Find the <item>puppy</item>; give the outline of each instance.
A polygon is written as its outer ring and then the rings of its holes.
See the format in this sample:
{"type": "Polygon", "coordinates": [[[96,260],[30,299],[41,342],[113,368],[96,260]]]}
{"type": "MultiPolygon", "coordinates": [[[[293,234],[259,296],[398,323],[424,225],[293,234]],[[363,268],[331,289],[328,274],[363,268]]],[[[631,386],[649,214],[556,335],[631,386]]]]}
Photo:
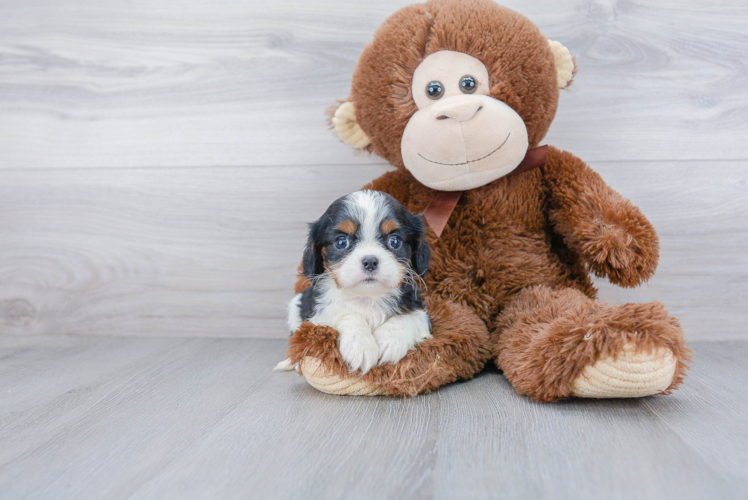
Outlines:
{"type": "MultiPolygon", "coordinates": [[[[425,239],[425,227],[422,217],[412,215],[393,196],[380,192],[368,190],[353,193],[334,201],[320,219],[310,225],[308,242],[303,257],[303,273],[311,282],[311,286],[293,298],[289,306],[288,324],[292,334],[304,321],[335,328],[339,333],[339,351],[351,371],[368,372],[373,366],[400,361],[418,342],[431,337],[431,322],[421,300],[421,284],[428,269],[430,251],[425,239]]],[[[276,370],[291,370],[294,366],[287,360],[278,364],[276,370]]]]}

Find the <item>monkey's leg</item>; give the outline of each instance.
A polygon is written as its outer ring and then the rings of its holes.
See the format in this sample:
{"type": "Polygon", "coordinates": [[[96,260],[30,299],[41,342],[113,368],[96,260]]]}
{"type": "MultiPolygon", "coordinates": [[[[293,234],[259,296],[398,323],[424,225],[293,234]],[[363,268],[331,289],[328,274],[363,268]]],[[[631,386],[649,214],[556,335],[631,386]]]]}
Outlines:
{"type": "Polygon", "coordinates": [[[660,302],[611,306],[596,301],[573,289],[554,290],[543,286],[535,286],[522,291],[500,314],[491,336],[494,361],[517,391],[540,401],[552,401],[574,396],[598,398],[637,397],[670,392],[682,383],[690,351],[686,348],[682,330],[676,318],[671,317],[660,302]]]}
{"type": "Polygon", "coordinates": [[[402,395],[411,396],[430,392],[443,385],[457,380],[470,378],[480,371],[490,358],[487,327],[470,308],[444,299],[430,298],[426,300],[428,312],[432,321],[432,338],[420,342],[404,357],[394,365],[388,364],[374,367],[364,375],[350,373],[340,354],[337,338],[339,333],[329,327],[320,327],[307,322],[303,323],[289,341],[288,355],[292,363],[299,363],[301,373],[314,388],[332,394],[361,395],[402,395]]]}

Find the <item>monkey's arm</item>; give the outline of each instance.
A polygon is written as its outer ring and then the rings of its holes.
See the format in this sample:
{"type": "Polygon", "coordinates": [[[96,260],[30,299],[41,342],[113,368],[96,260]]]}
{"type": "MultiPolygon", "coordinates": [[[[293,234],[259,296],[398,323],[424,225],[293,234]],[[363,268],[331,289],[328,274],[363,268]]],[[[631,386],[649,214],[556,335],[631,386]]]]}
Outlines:
{"type": "Polygon", "coordinates": [[[599,277],[607,276],[612,283],[625,287],[634,287],[647,280],[654,274],[659,259],[659,241],[654,228],[636,206],[608,186],[601,177],[581,160],[570,153],[549,147],[547,161],[543,173],[549,195],[549,218],[555,232],[561,235],[565,243],[573,250],[580,254],[591,270],[599,277]]]}

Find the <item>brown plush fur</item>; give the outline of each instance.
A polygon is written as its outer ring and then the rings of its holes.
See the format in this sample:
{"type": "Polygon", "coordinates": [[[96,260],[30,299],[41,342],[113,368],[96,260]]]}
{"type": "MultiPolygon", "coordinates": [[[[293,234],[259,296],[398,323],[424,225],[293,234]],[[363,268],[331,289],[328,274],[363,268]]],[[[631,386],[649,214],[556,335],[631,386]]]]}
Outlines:
{"type": "MultiPolygon", "coordinates": [[[[657,265],[660,248],[655,230],[636,207],[604,183],[600,176],[574,155],[549,146],[546,166],[464,192],[440,238],[429,228],[427,236],[433,254],[425,292],[434,326],[434,339],[422,343],[395,366],[374,367],[363,379],[384,388],[388,394],[415,395],[459,378],[468,378],[482,368],[488,351],[518,391],[543,402],[571,396],[573,379],[602,356],[616,355],[625,343],[632,340],[639,351],[663,346],[673,351],[678,364],[670,391],[682,383],[688,357],[680,324],[658,303],[609,306],[595,301],[596,292],[588,276],[590,271],[619,285],[633,287],[652,277],[657,265]],[[490,331],[490,344],[486,344],[486,331],[490,331]]],[[[372,150],[398,167],[365,187],[389,193],[415,214],[424,211],[435,192],[419,183],[402,165],[400,139],[406,123],[416,109],[410,91],[411,75],[424,56],[440,50],[462,51],[482,60],[489,70],[492,84],[491,95],[511,106],[525,120],[532,148],[543,138],[555,114],[558,99],[553,58],[546,39],[528,19],[488,0],[433,0],[427,3],[409,6],[394,14],[377,32],[373,43],[365,48],[355,72],[351,94],[360,126],[371,139],[372,150]]],[[[350,377],[338,353],[335,330],[305,324],[292,338],[288,354],[296,363],[306,355],[318,356],[328,368],[341,375],[350,377]]]]}

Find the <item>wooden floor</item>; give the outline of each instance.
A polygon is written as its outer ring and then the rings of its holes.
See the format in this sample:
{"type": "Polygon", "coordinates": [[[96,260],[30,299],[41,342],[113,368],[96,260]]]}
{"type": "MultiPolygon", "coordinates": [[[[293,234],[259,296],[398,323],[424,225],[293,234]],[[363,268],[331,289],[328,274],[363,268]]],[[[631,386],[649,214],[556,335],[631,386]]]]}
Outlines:
{"type": "Polygon", "coordinates": [[[411,400],[332,397],[312,390],[297,374],[274,374],[270,368],[284,356],[287,334],[283,319],[305,238],[305,223],[317,218],[333,199],[356,189],[390,168],[378,156],[356,156],[327,130],[324,109],[348,95],[352,71],[362,49],[385,18],[410,0],[0,0],[0,499],[281,498],[748,499],[748,41],[746,0],[501,0],[536,22],[545,35],[566,45],[579,63],[573,86],[561,93],[558,114],[544,142],[568,150],[588,162],[612,187],[641,207],[659,232],[662,259],[656,276],[643,287],[625,291],[598,279],[601,298],[613,302],[660,300],[680,319],[696,358],[685,386],[672,396],[626,401],[575,401],[540,405],[516,395],[501,374],[489,368],[475,379],[411,400]]]}
{"type": "Polygon", "coordinates": [[[540,405],[516,394],[500,373],[489,368],[472,381],[447,386],[433,394],[412,399],[335,397],[311,389],[296,373],[272,373],[273,363],[283,357],[286,344],[281,340],[184,338],[88,337],[0,337],[0,498],[150,499],[223,498],[364,498],[651,499],[746,499],[748,487],[748,342],[694,342],[697,361],[684,388],[673,395],[631,400],[572,401],[540,405]]]}

